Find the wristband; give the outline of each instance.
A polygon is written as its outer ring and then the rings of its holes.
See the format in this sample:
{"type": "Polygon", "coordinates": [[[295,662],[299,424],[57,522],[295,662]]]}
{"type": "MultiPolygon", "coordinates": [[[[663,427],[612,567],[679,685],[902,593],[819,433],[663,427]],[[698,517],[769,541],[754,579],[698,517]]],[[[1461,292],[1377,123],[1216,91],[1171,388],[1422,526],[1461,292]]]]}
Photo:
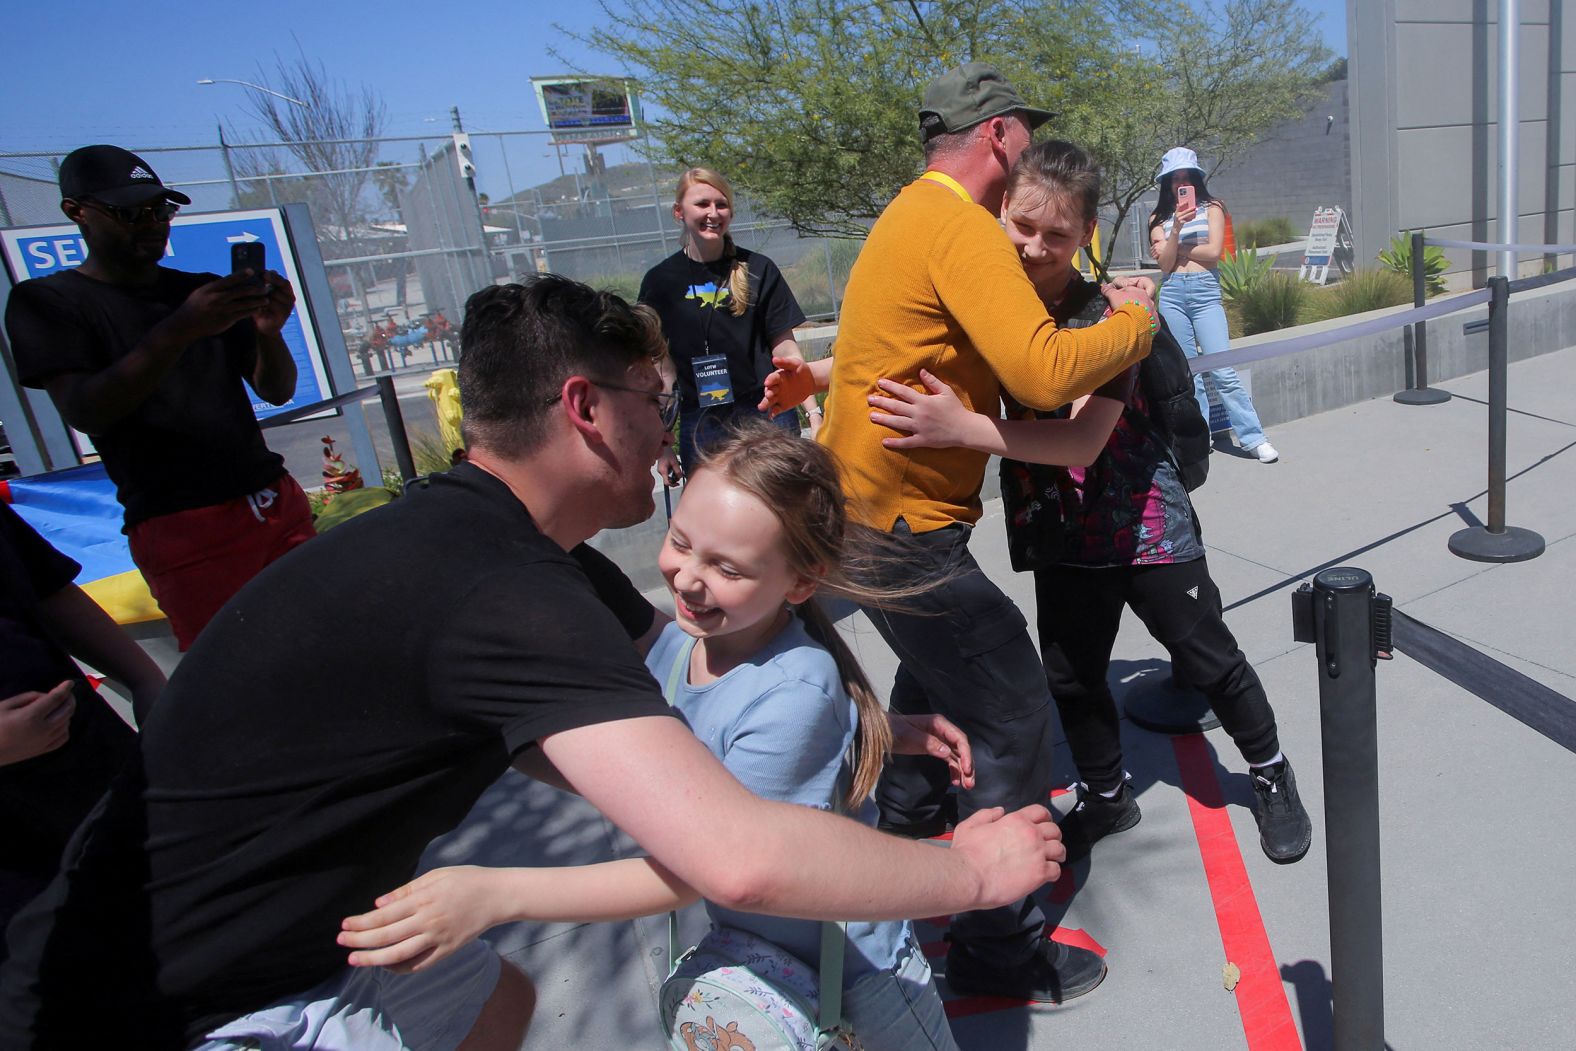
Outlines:
{"type": "Polygon", "coordinates": [[[1157,334],[1159,327],[1159,319],[1141,302],[1134,299],[1125,300],[1123,305],[1131,305],[1138,306],[1144,313],[1150,324],[1150,329],[1151,335],[1157,334]]]}
{"type": "Polygon", "coordinates": [[[823,409],[818,406],[806,410],[807,414],[824,415],[823,409]]]}

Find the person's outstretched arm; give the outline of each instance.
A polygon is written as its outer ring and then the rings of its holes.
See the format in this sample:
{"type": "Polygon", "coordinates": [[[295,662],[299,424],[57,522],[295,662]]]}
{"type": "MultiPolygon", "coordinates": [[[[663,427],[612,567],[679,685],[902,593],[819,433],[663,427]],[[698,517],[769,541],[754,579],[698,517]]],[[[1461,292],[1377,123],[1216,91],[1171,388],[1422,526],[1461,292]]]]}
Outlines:
{"type": "Polygon", "coordinates": [[[383,966],[402,973],[422,970],[445,958],[487,930],[504,923],[527,920],[580,923],[618,921],[675,910],[698,900],[698,894],[652,858],[633,858],[583,866],[548,868],[496,868],[460,866],[435,869],[376,899],[374,911],[344,919],[338,943],[353,950],[347,959],[351,966],[383,966]]]}
{"type": "MultiPolygon", "coordinates": [[[[883,378],[877,382],[886,395],[870,395],[871,421],[896,431],[902,436],[883,438],[883,445],[893,449],[963,447],[1027,462],[1083,467],[1093,462],[1104,449],[1125,402],[1101,394],[1087,395],[1074,401],[1069,420],[1001,420],[965,408],[952,389],[924,369],[919,376],[931,393],[926,394],[883,378]]],[[[1101,391],[1125,382],[1120,378],[1101,391]]]]}
{"type": "Polygon", "coordinates": [[[723,907],[802,919],[900,919],[993,907],[1014,901],[1058,877],[1065,850],[1047,809],[1036,805],[1006,815],[999,809],[984,811],[959,827],[949,850],[885,835],[845,818],[800,806],[764,801],[742,787],[680,721],[662,716],[608,721],[543,737],[540,747],[566,780],[680,880],[723,907]],[[726,851],[695,851],[694,830],[709,827],[729,843],[726,851]]]}
{"type": "Polygon", "coordinates": [[[759,410],[774,416],[791,409],[829,388],[833,359],[829,356],[809,362],[789,357],[773,357],[774,371],[763,380],[764,395],[758,406],[759,410]]]}

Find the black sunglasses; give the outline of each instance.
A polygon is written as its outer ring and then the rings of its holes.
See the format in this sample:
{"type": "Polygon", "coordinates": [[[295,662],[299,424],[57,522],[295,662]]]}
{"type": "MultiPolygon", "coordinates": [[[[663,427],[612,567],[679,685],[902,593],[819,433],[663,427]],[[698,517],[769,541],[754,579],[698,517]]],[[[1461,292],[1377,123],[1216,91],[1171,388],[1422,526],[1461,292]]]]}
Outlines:
{"type": "MultiPolygon", "coordinates": [[[[655,391],[592,380],[588,380],[594,385],[604,389],[641,394],[656,399],[660,417],[664,427],[671,428],[679,415],[678,391],[655,391]]],[[[543,404],[550,405],[557,403],[561,397],[561,392],[546,400],[543,404]]]]}
{"type": "Polygon", "coordinates": [[[147,222],[169,222],[178,212],[181,205],[165,200],[136,207],[128,207],[112,205],[88,197],[78,198],[78,203],[95,207],[126,225],[132,226],[147,222]]]}

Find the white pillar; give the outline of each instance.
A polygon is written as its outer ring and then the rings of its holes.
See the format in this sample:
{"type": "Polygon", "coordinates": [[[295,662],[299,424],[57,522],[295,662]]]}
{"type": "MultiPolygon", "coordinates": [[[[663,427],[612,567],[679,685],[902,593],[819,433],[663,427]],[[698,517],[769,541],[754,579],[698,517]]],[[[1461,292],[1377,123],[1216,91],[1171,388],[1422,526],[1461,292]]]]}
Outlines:
{"type": "MultiPolygon", "coordinates": [[[[1519,227],[1517,195],[1519,126],[1518,105],[1518,70],[1519,0],[1499,0],[1500,73],[1499,106],[1499,155],[1498,174],[1500,191],[1498,234],[1500,243],[1512,243],[1517,240],[1519,227]]],[[[1512,281],[1516,278],[1516,252],[1508,249],[1500,252],[1498,270],[1500,275],[1512,281]]]]}

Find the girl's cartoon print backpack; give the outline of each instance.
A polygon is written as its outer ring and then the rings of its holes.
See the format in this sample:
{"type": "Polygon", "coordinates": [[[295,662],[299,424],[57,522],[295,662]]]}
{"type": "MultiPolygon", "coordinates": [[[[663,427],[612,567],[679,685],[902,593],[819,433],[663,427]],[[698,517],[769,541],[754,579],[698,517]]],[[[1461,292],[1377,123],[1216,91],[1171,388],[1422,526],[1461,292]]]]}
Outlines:
{"type": "MultiPolygon", "coordinates": [[[[840,1000],[841,967],[825,976],[836,982],[836,991],[828,995],[818,972],[776,944],[736,928],[716,927],[679,959],[658,994],[663,1030],[672,1051],[858,1051],[858,1044],[839,1027],[840,1003],[821,1003],[840,1000]],[[830,1025],[820,1023],[822,1006],[829,1008],[830,1025]]],[[[824,924],[835,935],[837,959],[840,965],[843,934],[838,924],[824,924]]]]}

